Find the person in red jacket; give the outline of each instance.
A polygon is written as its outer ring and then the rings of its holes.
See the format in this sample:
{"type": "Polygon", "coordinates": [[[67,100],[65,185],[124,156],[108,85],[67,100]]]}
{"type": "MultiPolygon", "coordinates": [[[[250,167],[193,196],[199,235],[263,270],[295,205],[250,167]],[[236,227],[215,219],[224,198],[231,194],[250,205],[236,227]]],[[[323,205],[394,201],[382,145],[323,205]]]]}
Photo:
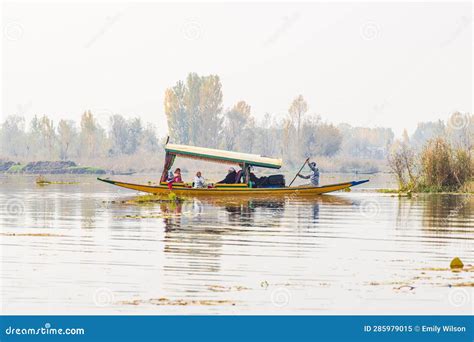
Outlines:
{"type": "Polygon", "coordinates": [[[176,182],[181,183],[182,181],[181,171],[180,168],[177,168],[174,173],[174,175],[173,179],[168,181],[168,187],[171,191],[172,187],[172,184],[176,182]]]}

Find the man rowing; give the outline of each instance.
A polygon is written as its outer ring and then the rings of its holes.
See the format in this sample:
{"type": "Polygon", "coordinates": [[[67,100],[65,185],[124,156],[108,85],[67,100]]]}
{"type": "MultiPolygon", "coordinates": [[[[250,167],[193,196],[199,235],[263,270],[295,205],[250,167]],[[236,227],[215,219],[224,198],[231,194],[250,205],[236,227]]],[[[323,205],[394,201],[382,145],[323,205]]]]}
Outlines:
{"type": "Polygon", "coordinates": [[[320,175],[319,170],[315,162],[310,162],[308,165],[311,171],[310,175],[305,176],[298,173],[298,175],[297,176],[304,179],[310,179],[310,183],[311,185],[316,187],[319,186],[319,179],[320,175]]]}

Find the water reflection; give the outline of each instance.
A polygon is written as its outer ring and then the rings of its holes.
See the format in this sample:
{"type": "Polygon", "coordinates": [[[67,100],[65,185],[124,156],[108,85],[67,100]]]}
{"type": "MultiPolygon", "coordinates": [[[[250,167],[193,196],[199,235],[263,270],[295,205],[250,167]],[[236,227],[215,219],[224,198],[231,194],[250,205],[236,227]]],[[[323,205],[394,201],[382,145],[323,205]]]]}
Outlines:
{"type": "MultiPolygon", "coordinates": [[[[4,205],[0,207],[3,294],[7,299],[5,308],[13,314],[43,310],[48,303],[51,313],[59,313],[61,308],[83,309],[89,315],[98,311],[91,297],[97,289],[105,287],[112,291],[117,302],[121,300],[159,298],[200,300],[204,299],[229,300],[236,303],[236,313],[283,313],[313,314],[323,309],[332,313],[346,307],[355,308],[350,313],[365,313],[368,306],[391,313],[397,304],[404,310],[421,310],[429,305],[454,313],[454,308],[443,301],[450,286],[461,275],[435,274],[436,284],[426,278],[432,274],[420,275],[420,269],[442,267],[456,255],[471,264],[474,257],[474,231],[473,196],[437,195],[422,195],[406,198],[370,192],[341,193],[315,197],[247,198],[198,198],[179,203],[127,204],[136,194],[90,180],[82,181],[80,185],[36,187],[33,179],[19,178],[1,183],[0,200],[6,204],[11,198],[19,200],[21,214],[15,214],[4,205]],[[291,297],[287,307],[277,309],[272,303],[272,291],[281,287],[290,292],[291,297]],[[396,283],[414,285],[409,298],[394,290],[396,283]],[[246,288],[240,292],[227,289],[246,288]]],[[[150,312],[139,305],[132,308],[113,304],[110,313],[181,313],[190,308],[162,306],[150,312]]],[[[224,306],[195,307],[195,313],[235,313],[224,306]]]]}
{"type": "Polygon", "coordinates": [[[446,227],[455,227],[461,229],[471,227],[472,229],[472,220],[468,220],[474,211],[474,196],[468,194],[464,195],[447,195],[428,195],[421,196],[421,200],[424,202],[423,219],[423,225],[427,228],[441,228],[438,230],[450,230],[446,227]]]}

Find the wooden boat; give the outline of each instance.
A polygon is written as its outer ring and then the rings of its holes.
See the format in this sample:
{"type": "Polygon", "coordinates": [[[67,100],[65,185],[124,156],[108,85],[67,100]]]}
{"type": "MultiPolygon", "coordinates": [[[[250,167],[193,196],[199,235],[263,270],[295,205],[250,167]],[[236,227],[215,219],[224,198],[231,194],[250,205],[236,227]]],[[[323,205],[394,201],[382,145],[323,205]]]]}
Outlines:
{"type": "Polygon", "coordinates": [[[267,187],[261,188],[252,186],[251,182],[248,182],[251,166],[275,169],[281,168],[282,164],[282,160],[258,155],[184,145],[166,143],[165,147],[166,155],[164,168],[159,185],[147,185],[130,183],[107,179],[98,178],[98,180],[121,187],[137,191],[156,194],[166,194],[172,191],[178,195],[193,196],[227,196],[242,195],[254,197],[269,196],[312,196],[342,190],[368,182],[369,180],[350,181],[342,183],[332,184],[315,187],[306,185],[305,186],[283,187],[267,187]],[[171,191],[166,181],[168,172],[172,166],[174,161],[177,156],[240,166],[244,173],[245,183],[231,184],[213,184],[206,188],[193,188],[192,184],[184,183],[173,183],[171,191]]]}

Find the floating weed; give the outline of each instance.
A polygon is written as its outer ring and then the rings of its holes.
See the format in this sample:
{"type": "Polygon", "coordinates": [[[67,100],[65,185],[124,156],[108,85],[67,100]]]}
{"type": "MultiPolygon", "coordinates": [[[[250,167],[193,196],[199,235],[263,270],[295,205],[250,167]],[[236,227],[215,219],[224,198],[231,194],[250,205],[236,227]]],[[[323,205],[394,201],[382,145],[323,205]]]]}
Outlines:
{"type": "Polygon", "coordinates": [[[235,285],[237,286],[231,286],[213,285],[207,285],[209,290],[215,292],[223,292],[240,291],[249,290],[251,289],[244,286],[235,285]]]}
{"type": "Polygon", "coordinates": [[[65,235],[56,234],[44,233],[0,233],[1,236],[22,236],[41,237],[64,237],[65,235]]]}
{"type": "Polygon", "coordinates": [[[35,181],[38,186],[44,186],[53,184],[58,185],[66,185],[81,184],[78,182],[74,182],[56,181],[52,181],[48,180],[43,176],[41,175],[37,177],[35,181]]]}
{"type": "Polygon", "coordinates": [[[466,282],[462,283],[459,283],[451,285],[453,287],[474,287],[474,282],[466,282]]]}
{"type": "Polygon", "coordinates": [[[208,300],[210,299],[202,300],[189,300],[179,299],[157,298],[153,298],[146,300],[142,300],[138,299],[123,301],[119,302],[119,304],[126,305],[132,305],[149,304],[163,306],[207,306],[228,305],[235,305],[235,303],[231,301],[227,300],[208,300]]]}
{"type": "Polygon", "coordinates": [[[116,219],[142,219],[159,218],[164,218],[164,216],[159,214],[157,215],[129,215],[119,216],[115,216],[116,219]]]}
{"type": "Polygon", "coordinates": [[[48,185],[52,183],[51,182],[47,180],[44,176],[41,175],[37,177],[35,181],[37,185],[42,186],[48,185]]]}
{"type": "Polygon", "coordinates": [[[155,203],[180,203],[185,201],[186,199],[185,197],[177,196],[175,193],[171,192],[168,194],[155,194],[139,196],[133,199],[126,201],[127,204],[136,204],[143,205],[155,203]]]}

